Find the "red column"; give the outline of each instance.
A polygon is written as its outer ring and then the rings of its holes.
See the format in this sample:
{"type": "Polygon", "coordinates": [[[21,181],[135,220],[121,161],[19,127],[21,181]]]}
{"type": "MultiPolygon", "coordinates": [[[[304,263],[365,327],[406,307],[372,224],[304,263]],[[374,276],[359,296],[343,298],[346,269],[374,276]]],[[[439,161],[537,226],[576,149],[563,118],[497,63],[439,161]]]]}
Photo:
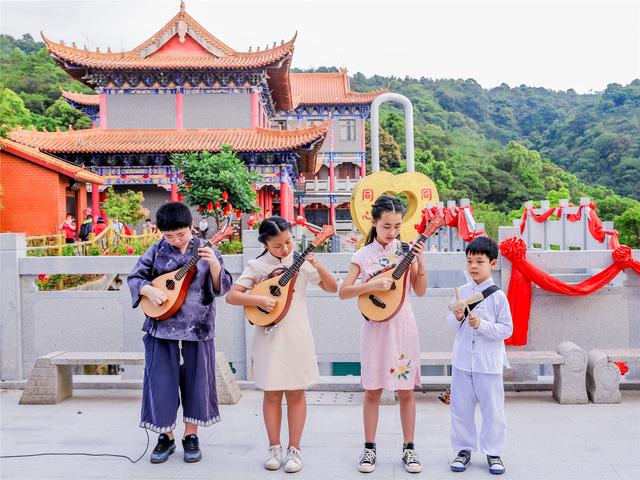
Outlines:
{"type": "Polygon", "coordinates": [[[177,202],[178,200],[178,188],[177,184],[173,183],[171,185],[171,202],[177,202]]]}
{"type": "Polygon", "coordinates": [[[107,100],[106,93],[100,93],[100,105],[99,116],[100,122],[99,129],[107,129],[107,100]]]}
{"type": "Polygon", "coordinates": [[[97,217],[100,216],[100,195],[99,188],[97,184],[92,184],[91,201],[91,208],[93,220],[94,225],[97,221],[97,217]]]}
{"type": "Polygon", "coordinates": [[[329,191],[334,193],[335,189],[335,169],[333,159],[331,155],[329,158],[329,191]]]}
{"type": "Polygon", "coordinates": [[[298,202],[298,216],[300,217],[304,217],[304,211],[302,197],[299,197],[298,202]]]}
{"type": "Polygon", "coordinates": [[[269,216],[273,215],[273,200],[274,192],[268,190],[266,191],[265,192],[265,216],[269,216]]]}
{"type": "Polygon", "coordinates": [[[266,197],[264,188],[261,188],[261,189],[257,191],[257,201],[263,217],[265,216],[266,212],[266,197]]]}
{"type": "Polygon", "coordinates": [[[332,195],[329,196],[330,201],[329,216],[330,225],[335,226],[336,213],[335,206],[336,208],[335,201],[335,197],[332,195]]]}
{"type": "Polygon", "coordinates": [[[366,134],[365,125],[365,121],[363,117],[361,127],[361,148],[362,154],[360,166],[360,174],[361,178],[366,176],[366,140],[365,138],[366,134]]]}
{"type": "Polygon", "coordinates": [[[84,221],[86,217],[87,199],[86,185],[83,183],[79,190],[76,191],[76,235],[79,235],[81,225],[84,221]]]}
{"type": "Polygon", "coordinates": [[[280,201],[280,216],[287,220],[290,220],[290,212],[289,197],[290,199],[289,190],[289,184],[285,181],[280,183],[280,193],[279,197],[280,201]]]}
{"type": "Polygon", "coordinates": [[[251,91],[251,128],[257,128],[259,124],[259,99],[258,95],[259,95],[257,91],[251,91]]]}
{"type": "Polygon", "coordinates": [[[183,130],[183,97],[182,93],[178,91],[176,94],[176,130],[183,130]]]}
{"type": "Polygon", "coordinates": [[[329,163],[329,191],[334,193],[335,189],[335,178],[334,155],[333,156],[334,149],[334,134],[333,130],[334,124],[333,119],[331,113],[329,115],[330,124],[329,125],[330,146],[329,163]]]}
{"type": "Polygon", "coordinates": [[[290,187],[288,192],[289,196],[289,202],[288,200],[289,209],[290,221],[293,221],[295,219],[295,215],[294,211],[295,207],[295,199],[294,192],[290,187]]]}

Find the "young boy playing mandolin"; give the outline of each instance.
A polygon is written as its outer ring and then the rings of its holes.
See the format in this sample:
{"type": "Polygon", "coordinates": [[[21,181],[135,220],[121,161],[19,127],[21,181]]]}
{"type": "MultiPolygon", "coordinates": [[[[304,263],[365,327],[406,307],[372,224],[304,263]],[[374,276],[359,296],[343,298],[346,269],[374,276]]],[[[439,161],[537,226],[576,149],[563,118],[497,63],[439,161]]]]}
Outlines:
{"type": "Polygon", "coordinates": [[[173,431],[176,426],[177,409],[182,402],[185,430],[182,442],[185,462],[197,462],[202,458],[197,435],[198,426],[208,426],[219,421],[215,379],[214,321],[216,312],[215,297],[225,295],[232,283],[231,274],[225,269],[221,255],[215,247],[204,246],[205,240],[192,237],[191,231],[193,220],[189,207],[180,201],[162,205],[156,215],[157,227],[164,237],[148,249],[141,257],[127,279],[135,309],[143,296],[159,305],[168,300],[163,291],[151,285],[151,281],[159,275],[179,269],[197,254],[200,258],[195,265],[195,273],[189,285],[184,303],[176,313],[162,321],[146,317],[144,323],[145,368],[140,426],[161,434],[150,458],[151,463],[164,463],[176,449],[173,431]]]}

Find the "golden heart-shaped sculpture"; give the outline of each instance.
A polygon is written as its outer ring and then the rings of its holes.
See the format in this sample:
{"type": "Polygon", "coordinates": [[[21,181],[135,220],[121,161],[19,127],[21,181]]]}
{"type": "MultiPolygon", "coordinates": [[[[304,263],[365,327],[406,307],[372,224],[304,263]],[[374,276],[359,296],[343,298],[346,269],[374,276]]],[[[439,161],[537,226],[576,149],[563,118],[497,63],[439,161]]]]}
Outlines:
{"type": "Polygon", "coordinates": [[[352,220],[362,234],[367,235],[370,230],[372,221],[371,212],[371,207],[377,198],[383,194],[396,195],[403,193],[408,198],[408,207],[403,219],[403,224],[401,232],[401,240],[409,242],[415,239],[416,235],[415,225],[420,223],[422,210],[428,202],[435,204],[440,200],[435,183],[426,175],[416,172],[407,172],[396,176],[388,172],[376,172],[361,179],[352,190],[350,207],[352,220]]]}

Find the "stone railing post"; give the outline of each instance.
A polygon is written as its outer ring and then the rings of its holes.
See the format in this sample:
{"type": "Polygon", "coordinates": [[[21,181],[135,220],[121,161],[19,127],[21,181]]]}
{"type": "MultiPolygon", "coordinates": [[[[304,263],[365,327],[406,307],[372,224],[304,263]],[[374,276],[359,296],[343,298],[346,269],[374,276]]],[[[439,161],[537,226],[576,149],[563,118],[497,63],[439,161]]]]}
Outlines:
{"type": "MultiPolygon", "coordinates": [[[[264,248],[262,244],[258,240],[258,230],[244,230],[242,235],[243,243],[243,270],[247,265],[249,260],[254,259],[263,252],[264,248]]],[[[254,327],[247,321],[245,321],[245,353],[247,377],[246,380],[253,380],[251,369],[251,348],[254,331],[254,327]]]]}
{"type": "Polygon", "coordinates": [[[0,376],[1,380],[21,380],[23,376],[22,353],[22,326],[21,303],[21,285],[19,271],[19,259],[26,256],[26,236],[22,233],[0,233],[0,376]]]}

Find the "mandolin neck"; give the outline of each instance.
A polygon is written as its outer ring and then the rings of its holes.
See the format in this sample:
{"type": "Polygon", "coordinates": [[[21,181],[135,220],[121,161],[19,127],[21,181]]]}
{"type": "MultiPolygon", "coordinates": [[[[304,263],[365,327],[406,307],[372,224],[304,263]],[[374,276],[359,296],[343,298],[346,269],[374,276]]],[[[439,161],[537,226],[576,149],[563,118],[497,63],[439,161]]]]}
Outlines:
{"type": "Polygon", "coordinates": [[[316,247],[312,242],[302,253],[285,272],[282,276],[278,282],[281,287],[284,287],[294,276],[298,271],[302,265],[305,261],[305,256],[311,252],[316,247]]]}
{"type": "MultiPolygon", "coordinates": [[[[392,277],[396,280],[400,279],[407,269],[411,264],[415,256],[415,251],[414,253],[413,247],[403,258],[401,262],[397,266],[392,273],[392,277]]],[[[423,234],[420,234],[414,243],[423,242],[427,239],[427,236],[423,234]]]]}
{"type": "MultiPolygon", "coordinates": [[[[200,255],[196,252],[177,272],[175,276],[176,280],[181,280],[188,272],[192,267],[194,267],[200,258],[200,255]]],[[[213,245],[209,240],[202,246],[207,247],[212,247],[213,245]]],[[[194,242],[198,240],[194,238],[194,242]]]]}

